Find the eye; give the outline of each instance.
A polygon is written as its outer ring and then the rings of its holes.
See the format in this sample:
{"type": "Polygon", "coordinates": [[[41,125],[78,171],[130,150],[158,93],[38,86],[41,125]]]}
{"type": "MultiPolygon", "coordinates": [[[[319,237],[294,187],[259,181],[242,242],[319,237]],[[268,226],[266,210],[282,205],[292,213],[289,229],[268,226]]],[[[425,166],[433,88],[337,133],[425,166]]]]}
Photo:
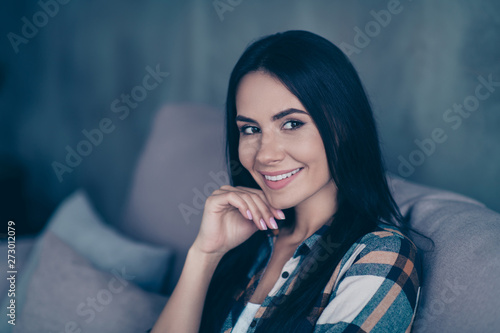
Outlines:
{"type": "Polygon", "coordinates": [[[284,128],[288,126],[286,125],[291,125],[287,128],[285,129],[294,130],[302,126],[304,123],[300,121],[296,120],[290,120],[285,123],[284,128]]]}
{"type": "MultiPolygon", "coordinates": [[[[259,128],[254,126],[245,125],[240,128],[239,127],[239,132],[243,135],[247,136],[248,135],[252,135],[261,131],[260,130],[259,128]]],[[[305,124],[301,121],[297,120],[290,120],[286,122],[285,123],[283,127],[286,130],[293,130],[297,129],[303,125],[305,124]]]]}
{"type": "Polygon", "coordinates": [[[241,134],[246,135],[251,135],[255,133],[255,132],[252,131],[252,129],[258,129],[257,127],[253,126],[252,126],[244,125],[246,126],[242,126],[239,130],[241,134]],[[250,131],[246,131],[249,129],[250,129],[250,131]]]}

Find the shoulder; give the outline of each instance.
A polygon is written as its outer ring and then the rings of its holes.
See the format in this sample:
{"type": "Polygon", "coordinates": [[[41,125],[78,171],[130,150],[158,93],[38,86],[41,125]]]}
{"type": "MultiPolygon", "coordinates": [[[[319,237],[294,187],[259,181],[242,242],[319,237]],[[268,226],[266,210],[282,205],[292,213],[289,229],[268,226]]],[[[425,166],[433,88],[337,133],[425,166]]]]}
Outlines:
{"type": "MultiPolygon", "coordinates": [[[[415,260],[418,252],[418,249],[413,242],[396,227],[383,226],[385,227],[377,227],[377,229],[365,235],[356,242],[353,246],[359,248],[364,248],[359,253],[359,259],[369,256],[369,258],[391,257],[398,256],[403,256],[413,261],[415,260]]],[[[364,258],[366,262],[368,258],[364,258]]]]}
{"type": "Polygon", "coordinates": [[[384,227],[377,227],[377,229],[365,235],[355,242],[344,256],[340,264],[339,271],[335,285],[338,288],[343,280],[354,278],[358,279],[362,277],[366,280],[376,280],[381,282],[386,281],[385,284],[390,285],[391,282],[399,285],[404,289],[403,291],[413,295],[417,292],[421,283],[420,279],[421,273],[418,249],[413,242],[398,229],[394,227],[384,227]]]}
{"type": "Polygon", "coordinates": [[[331,276],[335,279],[328,304],[318,320],[315,332],[339,332],[348,327],[359,328],[366,332],[403,332],[411,326],[415,312],[420,288],[419,271],[415,263],[417,259],[417,248],[409,238],[404,235],[396,228],[383,226],[363,236],[355,242],[344,256],[338,270],[338,275],[331,276]]]}

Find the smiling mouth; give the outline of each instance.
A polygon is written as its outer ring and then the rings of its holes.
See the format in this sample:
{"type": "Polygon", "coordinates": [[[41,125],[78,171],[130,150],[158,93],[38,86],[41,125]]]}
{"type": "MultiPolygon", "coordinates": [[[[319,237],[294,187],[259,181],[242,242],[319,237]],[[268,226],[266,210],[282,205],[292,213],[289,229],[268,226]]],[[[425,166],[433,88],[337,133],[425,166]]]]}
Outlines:
{"type": "Polygon", "coordinates": [[[271,181],[275,182],[288,178],[292,176],[301,170],[303,168],[298,168],[288,173],[276,176],[272,176],[264,175],[265,179],[271,181]]]}
{"type": "Polygon", "coordinates": [[[294,180],[303,168],[303,167],[294,170],[288,173],[276,176],[272,176],[262,175],[265,183],[267,187],[273,190],[278,190],[284,187],[294,180]]]}

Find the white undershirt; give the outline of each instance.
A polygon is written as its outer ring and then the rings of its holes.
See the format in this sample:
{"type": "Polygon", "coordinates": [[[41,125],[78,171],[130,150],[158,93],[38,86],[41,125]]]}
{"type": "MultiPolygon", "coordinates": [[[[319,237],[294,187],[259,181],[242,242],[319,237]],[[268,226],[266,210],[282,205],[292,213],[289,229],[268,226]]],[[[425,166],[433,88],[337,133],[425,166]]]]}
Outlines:
{"type": "Polygon", "coordinates": [[[238,319],[235,326],[232,331],[232,333],[245,333],[247,332],[254,317],[259,308],[260,308],[261,304],[257,304],[249,302],[248,302],[246,306],[243,310],[238,319]]]}

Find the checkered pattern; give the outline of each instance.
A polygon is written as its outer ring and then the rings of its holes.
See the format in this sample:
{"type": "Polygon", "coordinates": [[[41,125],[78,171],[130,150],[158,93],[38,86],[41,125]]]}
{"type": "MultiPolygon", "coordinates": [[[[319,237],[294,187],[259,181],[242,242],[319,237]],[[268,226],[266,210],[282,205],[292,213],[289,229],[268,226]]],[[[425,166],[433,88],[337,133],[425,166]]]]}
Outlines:
{"type": "MultiPolygon", "coordinates": [[[[312,310],[299,326],[301,332],[327,333],[342,332],[409,332],[415,315],[420,291],[420,265],[416,246],[395,227],[380,226],[374,231],[365,235],[351,246],[338,265],[326,286],[318,297],[312,310]]],[[[298,247],[293,256],[285,265],[282,272],[288,272],[279,279],[258,310],[247,332],[254,332],[264,320],[272,320],[272,312],[291,291],[299,268],[308,252],[326,230],[326,224],[298,247]]],[[[236,293],[232,309],[225,321],[221,332],[227,333],[231,332],[239,317],[255,290],[270,258],[277,234],[270,232],[268,239],[259,250],[259,255],[248,276],[249,280],[246,289],[236,293]]]]}

